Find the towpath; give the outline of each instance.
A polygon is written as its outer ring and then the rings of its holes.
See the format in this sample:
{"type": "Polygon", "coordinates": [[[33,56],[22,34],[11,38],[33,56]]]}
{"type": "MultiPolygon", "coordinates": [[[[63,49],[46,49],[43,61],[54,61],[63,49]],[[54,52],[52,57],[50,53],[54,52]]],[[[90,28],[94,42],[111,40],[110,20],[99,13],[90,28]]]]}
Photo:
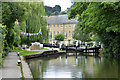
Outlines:
{"type": "Polygon", "coordinates": [[[17,65],[17,61],[19,58],[15,52],[12,52],[8,53],[8,55],[5,59],[5,60],[3,64],[2,73],[2,78],[20,78],[21,77],[21,73],[20,66],[17,65]]]}

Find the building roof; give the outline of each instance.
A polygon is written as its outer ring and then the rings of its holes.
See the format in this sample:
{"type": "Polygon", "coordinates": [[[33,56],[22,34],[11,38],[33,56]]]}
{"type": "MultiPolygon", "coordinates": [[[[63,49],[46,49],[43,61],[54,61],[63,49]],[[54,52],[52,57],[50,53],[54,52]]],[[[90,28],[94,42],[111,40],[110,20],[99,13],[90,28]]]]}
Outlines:
{"type": "Polygon", "coordinates": [[[47,21],[47,24],[76,24],[77,23],[77,19],[73,19],[69,20],[68,17],[68,15],[60,15],[56,16],[48,16],[50,17],[46,16],[45,17],[47,21]]]}

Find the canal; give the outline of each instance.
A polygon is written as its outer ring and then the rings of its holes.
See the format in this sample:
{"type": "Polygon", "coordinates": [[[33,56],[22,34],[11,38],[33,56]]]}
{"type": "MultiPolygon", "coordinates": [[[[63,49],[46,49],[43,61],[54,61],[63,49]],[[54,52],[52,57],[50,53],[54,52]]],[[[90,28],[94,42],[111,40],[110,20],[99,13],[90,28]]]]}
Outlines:
{"type": "Polygon", "coordinates": [[[40,58],[36,58],[27,60],[29,66],[31,71],[34,78],[118,78],[118,61],[116,59],[112,59],[100,57],[89,56],[85,57],[87,56],[78,56],[77,58],[74,56],[67,56],[67,57],[66,59],[66,55],[61,55],[59,56],[52,56],[40,58]]]}

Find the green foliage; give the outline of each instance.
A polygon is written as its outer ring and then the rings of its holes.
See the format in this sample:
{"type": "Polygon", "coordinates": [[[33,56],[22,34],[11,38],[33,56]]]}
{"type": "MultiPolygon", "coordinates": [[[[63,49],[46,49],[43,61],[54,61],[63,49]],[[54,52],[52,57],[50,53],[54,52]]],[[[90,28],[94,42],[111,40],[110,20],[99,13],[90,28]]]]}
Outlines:
{"type": "Polygon", "coordinates": [[[30,45],[31,42],[38,42],[43,43],[43,41],[44,39],[44,42],[48,42],[48,37],[49,33],[48,35],[48,30],[46,26],[47,22],[46,21],[43,17],[45,14],[44,6],[42,2],[40,3],[35,2],[33,3],[25,3],[25,10],[26,8],[25,16],[26,16],[22,22],[20,24],[20,28],[22,32],[31,33],[38,33],[40,29],[41,26],[42,34],[42,35],[29,36],[21,35],[21,44],[25,44],[30,45]],[[31,7],[30,8],[30,9],[27,8],[31,7]]]}
{"type": "Polygon", "coordinates": [[[55,35],[55,40],[62,41],[64,41],[64,37],[65,38],[63,34],[59,34],[55,35]]]}
{"type": "Polygon", "coordinates": [[[92,32],[93,34],[98,36],[98,38],[104,45],[104,50],[107,55],[116,56],[120,55],[120,45],[117,44],[120,44],[119,39],[120,41],[120,18],[118,17],[120,14],[120,2],[92,2],[88,3],[82,2],[76,2],[73,8],[71,8],[69,18],[75,18],[77,15],[79,22],[80,26],[78,27],[83,31],[84,31],[88,33],[92,32]]]}
{"type": "Polygon", "coordinates": [[[52,8],[56,9],[54,10],[60,12],[61,10],[61,6],[59,5],[54,5],[56,6],[52,8]]]}
{"type": "Polygon", "coordinates": [[[58,15],[59,14],[61,10],[61,6],[57,5],[54,6],[56,7],[45,6],[45,14],[49,16],[52,15],[58,15]]]}
{"type": "Polygon", "coordinates": [[[17,47],[13,47],[15,48],[10,51],[12,52],[16,52],[25,51],[27,50],[21,50],[21,49],[17,47]]]}
{"type": "Polygon", "coordinates": [[[40,50],[50,50],[47,48],[40,48],[40,50]]]}
{"type": "Polygon", "coordinates": [[[7,3],[3,2],[2,5],[2,25],[6,25],[5,30],[6,28],[6,32],[4,33],[6,33],[5,37],[6,43],[5,47],[7,47],[7,46],[11,48],[13,48],[14,40],[15,42],[15,38],[14,35],[15,37],[14,30],[14,21],[15,23],[16,19],[21,20],[23,19],[21,18],[24,14],[24,10],[22,5],[19,3],[14,2],[16,3],[8,3],[10,2],[7,3]]]}
{"type": "Polygon", "coordinates": [[[14,28],[14,35],[15,41],[14,42],[14,46],[17,47],[19,46],[21,42],[20,31],[20,26],[15,25],[14,28]]]}
{"type": "Polygon", "coordinates": [[[63,11],[59,14],[63,15],[68,13],[64,11],[63,11]]]}
{"type": "Polygon", "coordinates": [[[19,54],[21,55],[28,55],[38,53],[41,51],[24,51],[19,54]]]}
{"type": "Polygon", "coordinates": [[[0,46],[1,51],[0,53],[2,53],[2,58],[6,58],[4,57],[7,56],[8,52],[13,51],[17,52],[18,51],[22,51],[18,49],[15,48],[17,47],[21,44],[25,44],[30,45],[31,42],[41,42],[41,44],[44,40],[44,42],[48,42],[48,29],[46,27],[47,22],[46,21],[43,17],[45,14],[44,6],[42,2],[41,3],[33,2],[28,3],[30,2],[23,3],[21,2],[3,2],[2,5],[2,27],[0,27],[0,42],[3,42],[0,44],[1,48],[0,46]],[[42,35],[34,36],[29,36],[31,37],[20,35],[20,32],[33,33],[38,33],[40,29],[41,26],[42,30],[42,35]],[[19,25],[16,25],[15,23],[17,18],[18,22],[19,20],[19,25]]]}
{"type": "Polygon", "coordinates": [[[74,39],[84,41],[82,42],[89,41],[90,41],[90,38],[89,33],[86,33],[80,29],[80,26],[78,22],[75,27],[75,30],[73,36],[74,39]]]}

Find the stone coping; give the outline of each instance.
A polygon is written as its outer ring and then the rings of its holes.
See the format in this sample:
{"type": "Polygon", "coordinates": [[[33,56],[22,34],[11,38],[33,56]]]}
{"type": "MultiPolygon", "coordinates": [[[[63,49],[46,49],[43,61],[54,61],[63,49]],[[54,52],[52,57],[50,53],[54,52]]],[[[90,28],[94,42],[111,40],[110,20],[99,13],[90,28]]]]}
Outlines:
{"type": "Polygon", "coordinates": [[[20,56],[21,58],[22,65],[24,78],[29,78],[33,79],[33,77],[30,69],[24,57],[22,56],[20,56]]]}

